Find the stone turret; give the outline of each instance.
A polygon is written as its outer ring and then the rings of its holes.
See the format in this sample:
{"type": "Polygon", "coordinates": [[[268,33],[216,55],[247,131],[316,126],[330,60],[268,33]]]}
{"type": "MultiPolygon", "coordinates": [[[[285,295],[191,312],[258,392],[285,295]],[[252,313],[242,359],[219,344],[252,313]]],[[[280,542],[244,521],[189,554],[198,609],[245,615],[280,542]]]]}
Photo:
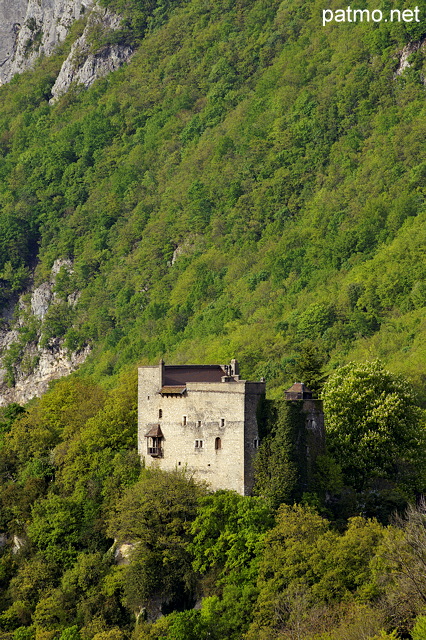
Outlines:
{"type": "Polygon", "coordinates": [[[313,476],[313,470],[317,457],[325,452],[325,437],[324,416],[321,400],[313,398],[313,393],[304,383],[296,382],[290,388],[285,391],[285,399],[290,402],[300,403],[300,411],[304,416],[299,431],[296,435],[296,440],[295,445],[297,453],[299,470],[299,474],[302,479],[301,491],[308,491],[314,487],[313,476]]]}

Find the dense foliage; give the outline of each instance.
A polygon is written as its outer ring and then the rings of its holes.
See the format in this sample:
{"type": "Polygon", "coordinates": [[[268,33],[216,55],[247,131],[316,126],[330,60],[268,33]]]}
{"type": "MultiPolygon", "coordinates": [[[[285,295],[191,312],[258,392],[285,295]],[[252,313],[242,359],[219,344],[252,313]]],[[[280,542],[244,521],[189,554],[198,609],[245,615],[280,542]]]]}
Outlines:
{"type": "MultiPolygon", "coordinates": [[[[293,501],[304,466],[296,463],[300,409],[296,401],[265,403],[263,422],[265,448],[259,450],[257,497],[243,497],[231,491],[212,492],[184,471],[163,472],[155,468],[141,469],[136,451],[136,375],[124,373],[115,389],[107,392],[91,380],[75,376],[57,382],[46,395],[26,408],[11,404],[0,415],[0,522],[3,535],[0,553],[0,629],[9,640],[169,640],[298,638],[302,640],[390,639],[413,630],[414,639],[424,627],[426,516],[423,502],[386,527],[391,509],[403,506],[410,493],[424,489],[422,474],[412,475],[410,488],[396,476],[392,486],[400,501],[389,501],[384,483],[378,484],[377,458],[352,456],[366,487],[351,487],[355,465],[346,466],[343,455],[334,460],[339,440],[332,441],[335,408],[332,397],[339,385],[350,390],[351,377],[365,375],[368,389],[387,388],[380,398],[385,404],[399,388],[407,416],[416,413],[406,386],[375,364],[342,366],[326,384],[326,419],[330,426],[331,451],[317,459],[315,483],[296,505],[293,501]],[[376,514],[382,522],[365,516],[376,514]]],[[[347,394],[341,419],[356,419],[360,401],[347,394]]],[[[409,433],[421,438],[425,426],[420,422],[409,433]]],[[[424,447],[418,441],[417,460],[424,461],[424,447]]],[[[365,447],[360,437],[351,447],[365,447]]],[[[365,415],[370,409],[364,399],[365,415]]]]}
{"type": "Polygon", "coordinates": [[[66,49],[0,89],[0,295],[8,301],[27,284],[35,266],[36,283],[48,279],[54,259],[70,259],[73,268],[63,268],[57,284],[56,302],[42,322],[28,321],[4,356],[10,385],[16,364],[30,371],[37,363],[25,360],[24,345],[41,339],[46,347],[55,336],[71,351],[90,343],[94,353],[85,367],[99,380],[118,373],[127,363],[154,361],[162,355],[175,361],[226,361],[238,354],[244,376],[264,376],[277,390],[305,366],[315,386],[323,373],[348,360],[378,355],[395,371],[408,374],[423,395],[425,277],[424,253],[424,121],[423,48],[412,54],[409,68],[396,76],[401,47],[421,34],[416,23],[364,23],[321,26],[322,3],[300,0],[265,2],[257,0],[173,3],[105,0],[103,4],[125,11],[123,38],[129,34],[140,45],[129,65],[85,91],[75,88],[53,105],[49,105],[50,90],[66,49]]]}
{"type": "Polygon", "coordinates": [[[422,426],[422,413],[416,405],[411,388],[404,379],[393,375],[382,366],[379,361],[357,364],[352,363],[342,367],[330,376],[323,389],[324,408],[327,418],[327,428],[329,448],[341,465],[349,482],[359,490],[365,488],[368,482],[385,481],[410,485],[410,475],[419,480],[425,472],[423,452],[425,448],[424,433],[422,426]]]}
{"type": "Polygon", "coordinates": [[[84,91],[76,87],[52,105],[49,92],[79,24],[61,50],[0,90],[0,304],[7,305],[29,286],[49,280],[55,259],[65,260],[54,282],[54,302],[42,320],[30,315],[25,295],[15,312],[20,318],[16,338],[2,357],[8,383],[14,385],[17,366],[29,372],[38,364],[26,351],[26,345],[62,345],[71,352],[90,344],[92,354],[78,375],[58,382],[44,397],[24,408],[11,404],[0,416],[0,602],[0,631],[12,640],[238,640],[338,640],[423,638],[425,631],[425,508],[420,504],[389,526],[389,514],[424,490],[424,419],[408,386],[397,374],[405,373],[425,403],[425,160],[424,48],[414,49],[404,73],[397,73],[403,46],[424,36],[422,23],[321,24],[322,2],[299,0],[140,1],[102,0],[103,5],[123,12],[123,26],[114,38],[139,46],[129,65],[84,91]],[[136,380],[127,365],[155,360],[162,355],[176,362],[227,361],[238,354],[244,376],[265,376],[275,398],[297,376],[319,393],[328,373],[324,394],[330,449],[316,460],[314,489],[302,495],[293,434],[299,416],[279,401],[264,410],[267,424],[257,466],[257,496],[246,499],[231,492],[212,493],[184,474],[142,470],[136,452],[136,380]],[[392,373],[379,363],[339,365],[379,356],[392,373]]]}

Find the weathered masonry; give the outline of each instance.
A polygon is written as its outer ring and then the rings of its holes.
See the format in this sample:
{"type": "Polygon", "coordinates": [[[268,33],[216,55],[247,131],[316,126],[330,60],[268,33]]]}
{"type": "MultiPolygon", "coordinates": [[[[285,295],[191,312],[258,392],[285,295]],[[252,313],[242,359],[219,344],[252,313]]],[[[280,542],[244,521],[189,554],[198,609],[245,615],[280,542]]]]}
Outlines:
{"type": "Polygon", "coordinates": [[[198,479],[206,480],[213,490],[222,489],[232,489],[243,495],[249,495],[253,486],[253,459],[259,444],[258,428],[256,414],[258,403],[265,393],[265,383],[240,380],[238,362],[233,359],[229,365],[166,365],[161,360],[158,366],[139,367],[138,398],[138,451],[147,466],[155,465],[165,470],[185,468],[194,473],[198,479]]]}
{"type": "Polygon", "coordinates": [[[293,434],[294,457],[297,462],[297,482],[300,496],[306,491],[311,491],[315,489],[314,468],[317,457],[325,452],[325,436],[324,417],[321,400],[313,399],[313,394],[303,383],[297,382],[285,391],[285,401],[297,406],[301,418],[293,434]]]}

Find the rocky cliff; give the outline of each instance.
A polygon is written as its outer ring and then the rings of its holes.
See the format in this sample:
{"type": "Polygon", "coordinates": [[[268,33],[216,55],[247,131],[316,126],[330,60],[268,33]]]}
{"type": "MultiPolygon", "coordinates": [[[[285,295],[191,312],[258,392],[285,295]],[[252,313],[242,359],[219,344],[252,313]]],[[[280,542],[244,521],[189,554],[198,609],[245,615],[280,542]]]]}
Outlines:
{"type": "Polygon", "coordinates": [[[93,50],[92,33],[102,33],[105,37],[109,32],[119,30],[121,23],[121,17],[95,5],[90,13],[85,30],[80,38],[73,44],[69,55],[63,64],[60,72],[52,89],[52,102],[60,96],[66,93],[72,83],[81,84],[88,88],[97,78],[102,77],[118,68],[132,56],[133,48],[129,46],[117,44],[108,44],[100,46],[97,50],[93,50]]]}
{"type": "Polygon", "coordinates": [[[50,54],[58,43],[63,41],[74,21],[88,15],[87,25],[83,34],[73,46],[70,55],[64,63],[53,91],[53,96],[57,97],[66,92],[72,82],[80,83],[87,87],[91,85],[96,78],[100,77],[115,69],[128,60],[133,51],[130,47],[117,44],[101,47],[98,51],[94,51],[89,36],[94,27],[101,27],[103,32],[119,29],[121,18],[97,6],[93,0],[0,0],[0,83],[8,82],[16,73],[20,73],[31,67],[39,56],[50,54]]]}
{"type": "Polygon", "coordinates": [[[64,40],[73,22],[80,17],[93,6],[93,0],[0,0],[0,79],[2,83],[9,81],[16,74],[28,69],[39,55],[49,55],[57,44],[64,40]]]}
{"type": "MultiPolygon", "coordinates": [[[[61,268],[71,271],[72,266],[69,260],[56,260],[52,268],[50,279],[36,286],[33,285],[6,309],[0,310],[0,407],[13,402],[24,404],[32,398],[41,396],[47,389],[50,382],[70,373],[83,363],[90,351],[89,346],[74,352],[64,349],[62,338],[43,339],[43,328],[45,319],[50,309],[61,302],[54,290],[56,277],[61,268]]],[[[78,301],[79,293],[75,292],[62,302],[72,308],[78,301]]]]}

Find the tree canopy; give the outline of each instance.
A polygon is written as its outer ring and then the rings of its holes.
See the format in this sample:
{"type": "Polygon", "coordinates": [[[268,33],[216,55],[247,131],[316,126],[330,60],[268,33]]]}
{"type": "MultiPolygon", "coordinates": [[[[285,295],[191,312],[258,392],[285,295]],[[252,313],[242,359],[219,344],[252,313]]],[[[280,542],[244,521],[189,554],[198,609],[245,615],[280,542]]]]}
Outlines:
{"type": "Polygon", "coordinates": [[[423,490],[425,485],[424,466],[425,426],[423,413],[417,406],[412,388],[406,380],[387,371],[380,361],[360,363],[350,363],[336,370],[328,379],[323,390],[323,399],[329,448],[341,465],[349,482],[358,489],[365,488],[366,484],[375,478],[383,478],[401,483],[408,490],[423,490]]]}

